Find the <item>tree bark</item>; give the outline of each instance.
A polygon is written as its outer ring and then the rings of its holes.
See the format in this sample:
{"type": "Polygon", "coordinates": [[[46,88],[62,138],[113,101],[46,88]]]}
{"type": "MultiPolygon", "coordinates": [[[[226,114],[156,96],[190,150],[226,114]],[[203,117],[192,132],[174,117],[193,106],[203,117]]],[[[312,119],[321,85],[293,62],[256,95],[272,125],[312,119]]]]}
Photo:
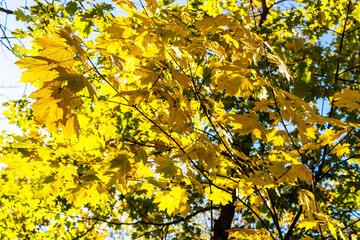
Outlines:
{"type": "Polygon", "coordinates": [[[232,221],[234,216],[235,210],[235,206],[232,204],[227,204],[221,210],[219,218],[215,221],[214,230],[214,234],[212,240],[227,240],[229,233],[225,231],[229,229],[230,229],[232,221]]]}
{"type": "Polygon", "coordinates": [[[269,13],[269,9],[266,4],[266,0],[261,0],[262,4],[262,11],[260,20],[259,25],[259,26],[263,26],[262,25],[265,21],[267,17],[267,16],[269,13]]]}

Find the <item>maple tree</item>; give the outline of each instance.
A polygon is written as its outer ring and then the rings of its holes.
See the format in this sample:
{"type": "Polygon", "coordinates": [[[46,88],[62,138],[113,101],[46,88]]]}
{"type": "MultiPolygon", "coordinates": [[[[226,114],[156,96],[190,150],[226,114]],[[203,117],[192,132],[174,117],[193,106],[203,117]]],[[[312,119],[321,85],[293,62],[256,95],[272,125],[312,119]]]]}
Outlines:
{"type": "Polygon", "coordinates": [[[20,81],[31,84],[38,89],[26,98],[9,102],[5,116],[22,130],[22,135],[4,132],[1,138],[1,161],[4,165],[1,171],[0,223],[0,239],[36,239],[53,238],[76,239],[98,239],[127,236],[133,239],[283,239],[355,239],[359,230],[359,125],[358,121],[360,94],[358,90],[359,56],[360,7],[353,0],[243,1],[189,0],[186,6],[166,0],[138,2],[119,0],[108,3],[73,1],[38,2],[33,7],[9,13],[28,24],[28,29],[13,31],[15,38],[34,38],[31,50],[15,44],[12,51],[21,59],[16,63],[24,71],[20,81]]]}

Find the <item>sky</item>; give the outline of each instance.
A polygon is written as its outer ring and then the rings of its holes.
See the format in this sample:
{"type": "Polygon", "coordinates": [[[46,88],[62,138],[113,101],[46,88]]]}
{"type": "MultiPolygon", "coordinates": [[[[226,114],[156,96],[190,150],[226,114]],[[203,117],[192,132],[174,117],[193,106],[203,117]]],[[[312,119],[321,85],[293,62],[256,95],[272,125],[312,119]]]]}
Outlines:
{"type": "MultiPolygon", "coordinates": [[[[15,64],[17,58],[7,49],[1,45],[0,48],[0,105],[1,105],[11,99],[19,99],[25,94],[29,94],[32,88],[32,87],[19,82],[21,77],[21,72],[15,64]]],[[[23,22],[17,22],[14,15],[8,15],[4,13],[0,13],[0,22],[2,26],[6,26],[7,29],[11,31],[17,28],[25,27],[23,22]]],[[[27,4],[31,4],[32,1],[28,0],[0,0],[0,7],[14,11],[18,8],[27,4]]],[[[0,132],[6,130],[12,132],[20,132],[15,126],[9,125],[7,121],[2,114],[4,107],[0,106],[0,132]]],[[[24,44],[28,44],[30,43],[25,41],[24,44]]],[[[8,30],[7,34],[10,35],[8,30]]],[[[3,37],[2,33],[0,37],[3,37]]]]}

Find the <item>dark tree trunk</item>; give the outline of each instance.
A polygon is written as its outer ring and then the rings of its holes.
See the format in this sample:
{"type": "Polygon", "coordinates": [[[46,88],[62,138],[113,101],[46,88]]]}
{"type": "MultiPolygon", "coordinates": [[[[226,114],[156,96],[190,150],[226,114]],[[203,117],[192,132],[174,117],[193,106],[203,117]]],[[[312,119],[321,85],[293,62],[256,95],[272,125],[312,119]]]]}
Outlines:
{"type": "Polygon", "coordinates": [[[269,7],[267,7],[266,2],[266,0],[261,0],[262,4],[262,9],[261,18],[259,24],[259,26],[263,26],[262,25],[265,21],[267,17],[267,16],[269,13],[269,7]]]}
{"type": "Polygon", "coordinates": [[[215,221],[214,230],[214,234],[212,240],[227,240],[229,234],[225,231],[229,229],[230,229],[232,221],[234,216],[235,210],[235,206],[232,204],[227,204],[221,210],[219,218],[215,221]]]}

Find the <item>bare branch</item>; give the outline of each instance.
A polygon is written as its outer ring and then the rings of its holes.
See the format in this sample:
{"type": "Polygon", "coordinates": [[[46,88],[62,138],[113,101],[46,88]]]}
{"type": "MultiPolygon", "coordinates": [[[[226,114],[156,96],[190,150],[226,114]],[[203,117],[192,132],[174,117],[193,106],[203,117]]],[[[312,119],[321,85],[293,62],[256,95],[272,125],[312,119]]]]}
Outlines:
{"type": "Polygon", "coordinates": [[[141,224],[159,226],[167,226],[177,224],[185,221],[201,213],[208,211],[212,209],[219,209],[219,207],[209,207],[196,211],[189,215],[184,218],[168,222],[163,223],[159,223],[144,221],[139,221],[127,223],[125,222],[118,222],[108,221],[103,219],[97,218],[91,218],[91,219],[103,222],[114,225],[122,226],[123,225],[134,225],[141,224]]]}
{"type": "Polygon", "coordinates": [[[260,26],[264,23],[266,19],[268,14],[269,14],[269,9],[270,9],[266,4],[266,0],[261,0],[262,6],[262,11],[260,17],[259,26],[260,26]]]}
{"type": "Polygon", "coordinates": [[[3,12],[7,14],[14,14],[14,11],[2,8],[1,6],[0,8],[0,12],[3,12]]]}
{"type": "Polygon", "coordinates": [[[292,234],[293,229],[295,228],[296,224],[299,219],[301,215],[303,210],[301,205],[300,208],[294,219],[291,224],[284,238],[284,240],[290,240],[290,238],[292,234]]]}
{"type": "Polygon", "coordinates": [[[85,232],[74,238],[75,239],[80,239],[85,236],[93,229],[96,224],[97,224],[98,220],[96,220],[92,225],[92,226],[85,231],[85,232]]]}

